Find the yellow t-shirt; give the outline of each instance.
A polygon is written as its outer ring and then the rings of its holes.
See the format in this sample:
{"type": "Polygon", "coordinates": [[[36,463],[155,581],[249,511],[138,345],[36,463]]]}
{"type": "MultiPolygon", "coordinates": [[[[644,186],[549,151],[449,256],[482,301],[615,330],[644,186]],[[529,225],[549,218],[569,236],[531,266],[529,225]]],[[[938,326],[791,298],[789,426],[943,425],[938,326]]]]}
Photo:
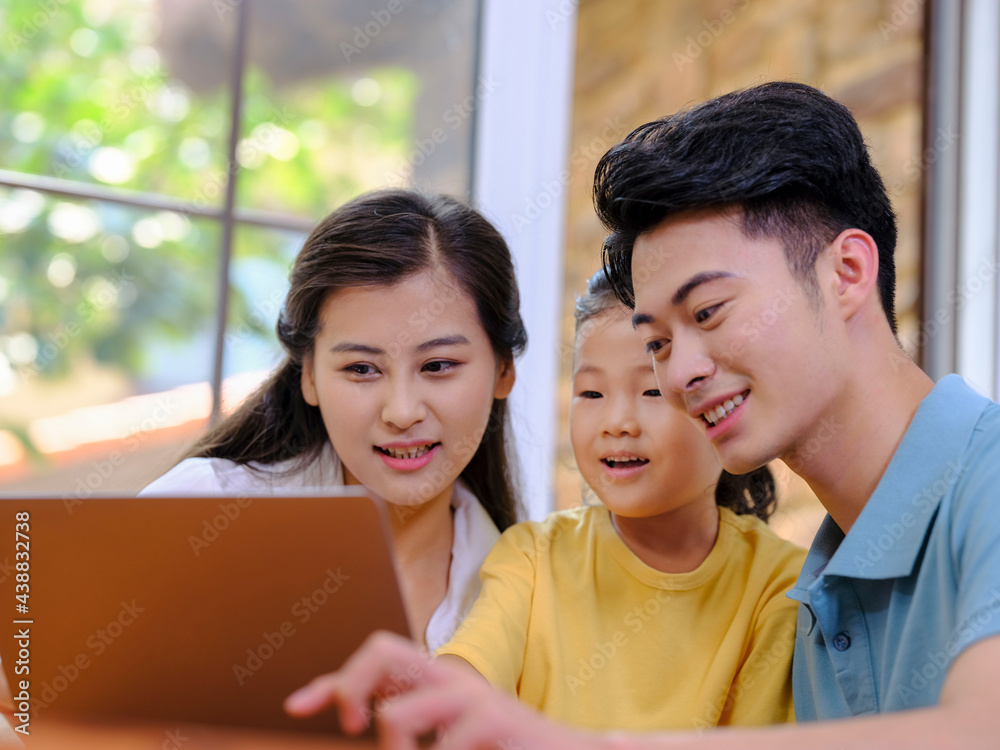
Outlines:
{"type": "Polygon", "coordinates": [[[590,729],[695,729],[718,725],[759,725],[793,720],[790,674],[798,604],[784,596],[797,579],[806,551],[780,538],[760,520],[721,509],[718,539],[706,560],[694,571],[678,574],[661,573],[638,559],[619,537],[604,506],[591,506],[553,514],[543,522],[524,522],[507,529],[488,556],[481,571],[482,591],[466,620],[438,654],[453,654],[466,660],[494,685],[506,690],[555,719],[590,729]]]}

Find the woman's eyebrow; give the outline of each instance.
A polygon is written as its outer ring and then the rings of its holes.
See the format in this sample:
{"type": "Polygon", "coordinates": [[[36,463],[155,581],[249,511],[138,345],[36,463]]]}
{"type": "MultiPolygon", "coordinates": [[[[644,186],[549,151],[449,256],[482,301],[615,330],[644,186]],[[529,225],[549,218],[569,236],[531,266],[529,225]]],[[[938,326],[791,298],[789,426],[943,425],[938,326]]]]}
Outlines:
{"type": "Polygon", "coordinates": [[[416,350],[420,352],[425,351],[429,349],[446,346],[465,345],[471,343],[464,335],[456,335],[436,338],[422,343],[417,346],[416,350]]]}
{"type": "Polygon", "coordinates": [[[330,350],[331,353],[340,353],[344,352],[361,353],[377,356],[384,355],[385,351],[379,348],[352,342],[343,342],[333,346],[330,350]]]}

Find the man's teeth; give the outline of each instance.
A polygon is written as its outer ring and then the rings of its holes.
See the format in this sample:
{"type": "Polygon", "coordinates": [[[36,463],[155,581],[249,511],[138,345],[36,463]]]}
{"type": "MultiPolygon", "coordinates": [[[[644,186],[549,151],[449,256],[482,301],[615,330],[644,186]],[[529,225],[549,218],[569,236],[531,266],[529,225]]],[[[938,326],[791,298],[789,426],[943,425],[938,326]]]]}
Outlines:
{"type": "Polygon", "coordinates": [[[407,449],[402,449],[380,448],[384,453],[392,457],[399,459],[412,459],[426,454],[434,445],[428,444],[429,445],[420,446],[407,449]]]}
{"type": "Polygon", "coordinates": [[[715,408],[707,411],[702,415],[710,424],[715,425],[728,415],[738,406],[743,402],[743,396],[738,394],[730,400],[727,400],[715,408]]]}

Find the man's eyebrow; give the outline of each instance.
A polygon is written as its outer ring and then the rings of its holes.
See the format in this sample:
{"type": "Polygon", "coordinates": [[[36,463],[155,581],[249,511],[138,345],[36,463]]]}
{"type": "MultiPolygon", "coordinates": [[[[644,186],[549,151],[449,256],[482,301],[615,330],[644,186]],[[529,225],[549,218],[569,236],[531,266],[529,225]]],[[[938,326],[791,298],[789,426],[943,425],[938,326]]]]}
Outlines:
{"type": "Polygon", "coordinates": [[[731,278],[736,277],[736,274],[724,271],[706,271],[695,275],[682,285],[678,289],[671,299],[671,306],[678,306],[682,304],[693,290],[702,284],[722,278],[731,278]]]}
{"type": "Polygon", "coordinates": [[[649,314],[641,313],[637,313],[632,316],[632,324],[634,328],[644,324],[651,324],[655,322],[655,318],[649,314]]]}

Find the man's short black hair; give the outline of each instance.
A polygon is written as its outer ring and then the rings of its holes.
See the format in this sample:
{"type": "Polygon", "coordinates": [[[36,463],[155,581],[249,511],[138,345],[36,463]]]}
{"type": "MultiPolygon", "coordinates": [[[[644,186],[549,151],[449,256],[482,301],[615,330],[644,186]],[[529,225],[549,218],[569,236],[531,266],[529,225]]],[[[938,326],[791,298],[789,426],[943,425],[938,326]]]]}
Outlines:
{"type": "Polygon", "coordinates": [[[610,233],[603,246],[603,263],[615,294],[624,304],[634,308],[631,261],[635,239],[677,214],[704,209],[741,209],[743,232],[750,238],[770,237],[782,241],[790,269],[807,290],[816,291],[815,261],[822,249],[846,228],[861,228],[875,239],[879,253],[878,292],[893,334],[897,331],[894,310],[895,278],[894,253],[897,235],[895,216],[880,175],[873,166],[861,133],[849,109],[812,87],[792,82],[771,82],[715,98],[687,110],[640,126],[602,157],[595,172],[594,199],[597,213],[610,233]]]}

